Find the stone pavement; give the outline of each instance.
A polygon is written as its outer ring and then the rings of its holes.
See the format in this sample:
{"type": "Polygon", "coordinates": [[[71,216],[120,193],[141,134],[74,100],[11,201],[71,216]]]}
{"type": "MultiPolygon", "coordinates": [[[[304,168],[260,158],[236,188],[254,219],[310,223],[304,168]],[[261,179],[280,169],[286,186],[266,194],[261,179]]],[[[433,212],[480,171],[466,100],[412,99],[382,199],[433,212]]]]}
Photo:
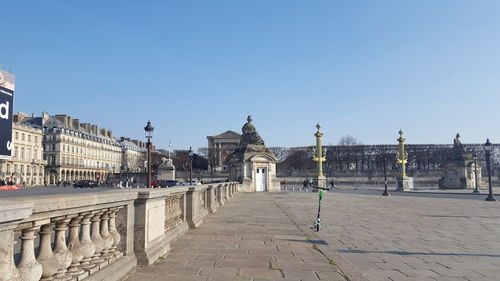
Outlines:
{"type": "MultiPolygon", "coordinates": [[[[389,197],[382,197],[380,191],[363,191],[350,189],[328,192],[323,199],[322,212],[322,231],[317,234],[331,246],[335,248],[367,277],[371,280],[398,281],[454,280],[458,281],[473,280],[500,280],[500,202],[484,202],[485,194],[475,195],[401,193],[394,193],[389,197]]],[[[285,211],[293,214],[298,225],[309,225],[313,220],[317,205],[317,194],[305,193],[272,194],[271,196],[285,211]]]]}
{"type": "MultiPolygon", "coordinates": [[[[273,196],[268,193],[255,193],[245,194],[239,193],[233,200],[229,201],[214,214],[207,216],[199,228],[190,230],[180,238],[171,244],[171,250],[165,258],[150,266],[138,267],[136,271],[123,279],[129,281],[176,280],[211,280],[215,281],[234,280],[239,281],[290,280],[346,280],[345,275],[355,277],[357,272],[353,271],[347,266],[343,273],[334,261],[326,257],[327,245],[322,245],[321,241],[315,241],[296,226],[289,216],[276,204],[273,196]]],[[[351,278],[350,280],[365,280],[361,279],[351,278]]]]}

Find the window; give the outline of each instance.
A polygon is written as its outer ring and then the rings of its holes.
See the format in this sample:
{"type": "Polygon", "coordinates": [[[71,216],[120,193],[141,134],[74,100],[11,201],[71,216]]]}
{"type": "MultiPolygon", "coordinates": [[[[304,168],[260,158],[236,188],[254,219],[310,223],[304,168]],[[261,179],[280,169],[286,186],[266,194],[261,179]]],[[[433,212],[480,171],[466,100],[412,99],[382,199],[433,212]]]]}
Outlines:
{"type": "Polygon", "coordinates": [[[34,141],[36,145],[38,142],[38,136],[34,136],[34,141]]]}
{"type": "Polygon", "coordinates": [[[21,135],[21,140],[24,141],[25,139],[25,135],[23,132],[21,135]]]}
{"type": "Polygon", "coordinates": [[[32,135],[28,134],[28,141],[31,141],[31,136],[32,135]]]}
{"type": "Polygon", "coordinates": [[[25,150],[23,146],[21,149],[21,155],[20,160],[25,160],[25,150]]]}
{"type": "Polygon", "coordinates": [[[52,144],[52,151],[56,151],[56,147],[55,144],[52,144]]]}
{"type": "Polygon", "coordinates": [[[19,134],[17,131],[15,134],[15,139],[18,140],[19,138],[19,134]]]}
{"type": "Polygon", "coordinates": [[[6,170],[7,174],[10,174],[11,170],[11,165],[9,164],[6,165],[6,170]]]}
{"type": "Polygon", "coordinates": [[[19,147],[15,146],[14,151],[14,157],[16,157],[17,159],[18,153],[18,148],[19,147]]]}

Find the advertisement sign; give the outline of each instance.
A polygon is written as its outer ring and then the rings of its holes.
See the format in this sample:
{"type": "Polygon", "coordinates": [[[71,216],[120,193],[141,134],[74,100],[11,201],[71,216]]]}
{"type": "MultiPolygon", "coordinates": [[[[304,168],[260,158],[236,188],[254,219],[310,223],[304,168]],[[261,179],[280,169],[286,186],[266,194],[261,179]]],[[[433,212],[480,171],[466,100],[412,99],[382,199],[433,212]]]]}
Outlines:
{"type": "Polygon", "coordinates": [[[0,69],[0,159],[10,159],[12,151],[12,132],[13,112],[14,90],[14,75],[10,73],[0,69]]]}

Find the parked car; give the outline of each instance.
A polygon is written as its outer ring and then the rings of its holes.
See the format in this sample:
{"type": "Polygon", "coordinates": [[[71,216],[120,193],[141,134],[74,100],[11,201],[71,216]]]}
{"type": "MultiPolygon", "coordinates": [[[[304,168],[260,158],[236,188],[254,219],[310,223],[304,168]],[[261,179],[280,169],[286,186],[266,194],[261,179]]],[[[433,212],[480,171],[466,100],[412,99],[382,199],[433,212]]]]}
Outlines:
{"type": "Polygon", "coordinates": [[[88,180],[82,180],[78,181],[73,185],[75,188],[80,187],[80,188],[87,187],[93,188],[98,186],[98,183],[96,181],[88,180]]]}
{"type": "Polygon", "coordinates": [[[178,186],[179,184],[180,183],[176,180],[167,180],[163,183],[165,183],[166,187],[178,186]]]}
{"type": "Polygon", "coordinates": [[[174,180],[154,180],[152,184],[153,188],[157,188],[160,187],[160,188],[176,186],[179,185],[178,181],[174,180]]]}
{"type": "Polygon", "coordinates": [[[184,182],[180,185],[185,186],[190,186],[197,185],[201,185],[201,183],[197,181],[192,181],[190,184],[189,181],[185,181],[187,182],[184,182]]]}

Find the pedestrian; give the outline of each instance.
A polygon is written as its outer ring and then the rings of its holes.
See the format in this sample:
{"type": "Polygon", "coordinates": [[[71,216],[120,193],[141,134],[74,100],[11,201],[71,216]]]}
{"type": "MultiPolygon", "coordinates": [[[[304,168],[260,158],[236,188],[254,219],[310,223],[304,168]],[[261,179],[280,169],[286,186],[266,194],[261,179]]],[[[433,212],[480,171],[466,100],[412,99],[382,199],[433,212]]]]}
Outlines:
{"type": "Polygon", "coordinates": [[[1,179],[0,180],[0,186],[5,186],[6,184],[5,180],[1,179]]]}

